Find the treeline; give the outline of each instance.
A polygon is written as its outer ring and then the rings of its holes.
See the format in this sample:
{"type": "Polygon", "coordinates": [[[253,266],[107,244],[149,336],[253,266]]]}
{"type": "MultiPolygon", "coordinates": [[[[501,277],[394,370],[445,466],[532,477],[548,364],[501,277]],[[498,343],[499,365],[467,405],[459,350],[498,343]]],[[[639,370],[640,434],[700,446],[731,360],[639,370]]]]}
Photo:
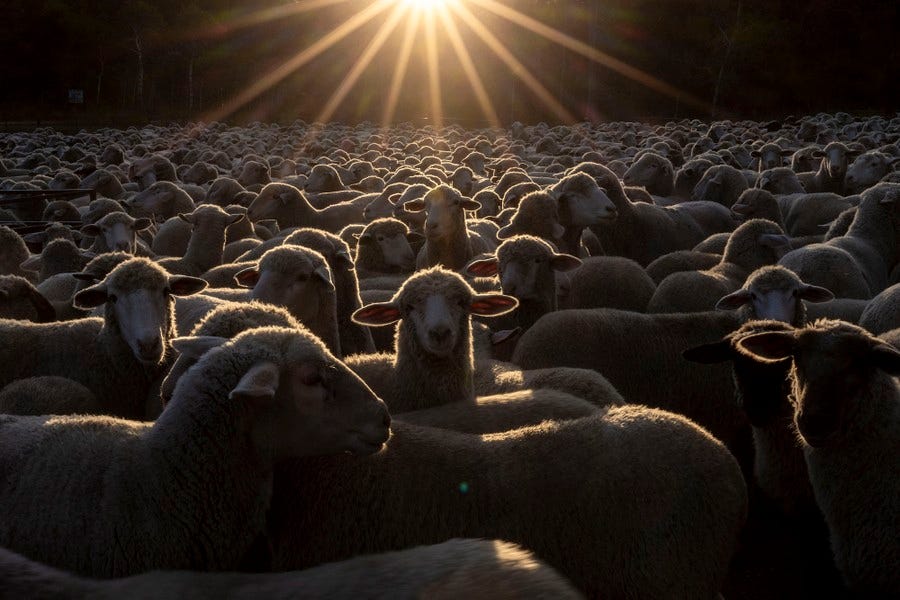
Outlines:
{"type": "MultiPolygon", "coordinates": [[[[789,113],[828,111],[892,112],[898,109],[898,9],[894,0],[853,3],[837,0],[605,0],[506,0],[502,2],[679,90],[663,93],[521,28],[468,0],[465,5],[577,119],[643,119],[694,116],[773,118],[789,113]]],[[[343,0],[298,13],[311,0],[8,0],[4,4],[8,27],[0,39],[0,119],[62,119],[88,116],[98,120],[188,120],[220,115],[229,100],[313,44],[345,20],[364,10],[374,0],[343,0]]],[[[314,119],[322,110],[390,13],[388,9],[227,117],[230,121],[314,119]]],[[[456,23],[501,121],[560,120],[484,43],[464,21],[456,23]]],[[[381,119],[406,25],[402,20],[331,118],[351,122],[381,119]]],[[[442,109],[448,120],[479,126],[485,119],[440,20],[435,21],[442,109]]],[[[431,89],[426,65],[428,28],[421,26],[394,119],[420,121],[432,113],[431,89]]]]}

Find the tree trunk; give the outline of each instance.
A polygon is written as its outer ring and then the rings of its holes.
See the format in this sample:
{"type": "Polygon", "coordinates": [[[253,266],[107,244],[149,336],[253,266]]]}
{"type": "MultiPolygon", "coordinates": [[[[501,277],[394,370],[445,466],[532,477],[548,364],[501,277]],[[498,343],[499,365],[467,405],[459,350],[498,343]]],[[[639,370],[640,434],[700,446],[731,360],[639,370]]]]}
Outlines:
{"type": "Polygon", "coordinates": [[[134,31],[134,38],[135,52],[137,56],[138,65],[136,86],[135,90],[136,100],[140,108],[144,108],[144,58],[141,39],[135,28],[134,31]]]}
{"type": "Polygon", "coordinates": [[[734,36],[739,27],[742,8],[742,0],[738,0],[735,21],[731,36],[728,36],[722,28],[722,34],[726,41],[726,46],[724,56],[721,63],[713,93],[711,113],[712,118],[716,118],[718,99],[721,87],[723,77],[734,42],[734,36]]]}
{"type": "Polygon", "coordinates": [[[102,58],[98,58],[99,65],[99,69],[97,81],[95,104],[98,108],[101,100],[101,93],[103,76],[104,74],[105,62],[102,58]]]}
{"type": "Polygon", "coordinates": [[[189,118],[193,114],[194,98],[194,86],[193,82],[194,60],[194,53],[190,54],[188,68],[188,112],[189,118]]]}

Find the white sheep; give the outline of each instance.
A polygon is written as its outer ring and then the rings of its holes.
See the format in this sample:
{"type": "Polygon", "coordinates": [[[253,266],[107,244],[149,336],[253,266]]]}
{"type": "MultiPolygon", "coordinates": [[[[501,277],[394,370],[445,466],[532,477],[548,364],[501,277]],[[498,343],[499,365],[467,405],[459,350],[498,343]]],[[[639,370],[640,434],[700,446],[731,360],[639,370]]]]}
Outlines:
{"type": "Polygon", "coordinates": [[[136,219],[124,212],[110,212],[92,224],[84,225],[81,229],[81,234],[95,238],[90,250],[96,254],[100,254],[115,251],[123,251],[134,255],[138,249],[136,238],[136,233],[149,228],[153,222],[147,218],[140,218],[136,219]]]}
{"type": "Polygon", "coordinates": [[[199,276],[222,263],[226,229],[231,225],[247,219],[245,214],[232,215],[215,205],[202,205],[189,214],[179,214],[179,218],[193,228],[187,248],[182,258],[171,257],[161,259],[157,262],[170,273],[199,276]]]}
{"type": "Polygon", "coordinates": [[[154,425],[91,417],[0,417],[0,507],[5,517],[0,525],[0,544],[57,567],[96,577],[124,576],[155,569],[235,570],[264,529],[271,493],[273,465],[286,458],[351,451],[361,455],[378,451],[388,437],[390,420],[385,405],[311,334],[299,329],[265,328],[248,331],[230,341],[219,338],[180,338],[175,344],[180,352],[203,356],[180,380],[171,403],[154,425]],[[197,443],[205,438],[216,443],[197,443]]]}
{"type": "Polygon", "coordinates": [[[531,553],[511,543],[492,540],[454,539],[442,543],[375,555],[362,556],[301,571],[274,574],[210,573],[179,571],[159,571],[113,580],[90,580],[65,573],[0,548],[0,578],[4,583],[4,594],[14,598],[35,597],[69,600],[88,597],[103,600],[126,597],[136,600],[149,600],[160,597],[227,598],[234,600],[295,600],[323,598],[346,600],[364,597],[374,600],[412,600],[426,596],[430,598],[456,598],[486,596],[502,598],[533,598],[575,600],[583,597],[565,579],[531,553]]]}
{"type": "Polygon", "coordinates": [[[807,192],[830,192],[840,194],[844,192],[844,181],[850,159],[855,158],[860,152],[852,150],[840,142],[831,142],[821,151],[814,151],[812,157],[822,159],[817,170],[812,172],[798,173],[799,180],[807,192]]]}
{"type": "Polygon", "coordinates": [[[886,332],[900,327],[900,282],[885,289],[870,301],[860,316],[859,325],[876,335],[880,335],[886,332]]]}
{"type": "Polygon", "coordinates": [[[282,229],[294,226],[316,227],[336,234],[346,225],[363,221],[362,208],[348,202],[338,203],[319,210],[313,207],[300,190],[288,184],[275,182],[266,185],[248,207],[248,217],[255,222],[267,219],[275,219],[282,229]]]}
{"type": "Polygon", "coordinates": [[[394,547],[402,547],[461,535],[478,537],[496,535],[530,549],[566,576],[587,597],[632,598],[669,597],[712,598],[722,585],[746,512],[746,488],[734,459],[716,440],[687,420],[671,414],[642,407],[615,407],[590,417],[535,426],[492,435],[476,436],[394,422],[388,447],[379,454],[353,461],[338,457],[287,462],[276,473],[271,518],[275,569],[293,569],[394,547]],[[377,505],[380,518],[359,518],[377,505]]]}
{"type": "Polygon", "coordinates": [[[747,180],[741,171],[729,165],[713,165],[707,169],[692,191],[691,200],[696,201],[707,201],[716,202],[730,208],[741,194],[748,186],[747,180]]]}
{"type": "Polygon", "coordinates": [[[900,494],[900,460],[896,451],[900,423],[900,351],[857,326],[840,321],[820,320],[806,327],[786,332],[765,332],[743,337],[737,347],[752,358],[764,362],[792,360],[791,378],[795,425],[802,440],[805,458],[816,501],[828,525],[835,561],[851,591],[863,596],[892,597],[900,594],[900,539],[896,534],[900,494]]]}
{"type": "Polygon", "coordinates": [[[379,218],[369,222],[360,233],[354,236],[356,240],[355,268],[359,277],[390,273],[410,273],[415,270],[416,257],[409,240],[417,241],[421,234],[410,232],[406,224],[394,218],[379,218]]]}
{"type": "Polygon", "coordinates": [[[629,167],[622,178],[623,183],[627,186],[637,186],[642,187],[651,194],[656,196],[667,197],[673,194],[675,187],[675,173],[672,163],[666,158],[654,152],[645,152],[629,167]]]}
{"type": "Polygon", "coordinates": [[[56,320],[56,312],[52,304],[27,279],[14,275],[0,275],[0,319],[7,319],[40,322],[48,322],[56,320]]]}
{"type": "Polygon", "coordinates": [[[873,150],[864,153],[857,157],[847,169],[844,179],[845,193],[859,194],[877,183],[895,168],[900,161],[900,157],[889,155],[879,151],[873,150]]]}
{"type": "Polygon", "coordinates": [[[0,345],[0,385],[5,385],[16,379],[45,375],[64,376],[79,382],[95,394],[106,414],[138,419],[143,417],[145,399],[155,379],[165,372],[169,343],[175,330],[172,295],[190,295],[206,287],[205,281],[191,277],[169,275],[147,259],[133,258],[117,266],[99,283],[84,289],[75,295],[75,307],[90,308],[105,305],[104,318],[90,318],[60,323],[27,323],[19,321],[0,320],[0,336],[6,343],[0,345]]]}

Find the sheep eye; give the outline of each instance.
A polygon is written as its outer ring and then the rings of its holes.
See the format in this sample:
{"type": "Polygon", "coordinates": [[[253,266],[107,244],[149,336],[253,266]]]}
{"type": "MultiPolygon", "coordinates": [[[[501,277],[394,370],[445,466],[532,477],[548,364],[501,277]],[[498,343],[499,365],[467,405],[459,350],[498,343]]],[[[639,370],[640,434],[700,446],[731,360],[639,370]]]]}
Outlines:
{"type": "Polygon", "coordinates": [[[384,241],[384,237],[382,236],[377,236],[377,240],[378,242],[382,242],[384,241]]]}
{"type": "Polygon", "coordinates": [[[308,280],[309,279],[309,275],[307,274],[299,274],[297,277],[297,281],[304,282],[308,280]]]}
{"type": "Polygon", "coordinates": [[[113,294],[109,294],[107,297],[107,301],[113,303],[117,302],[117,296],[113,294]]]}

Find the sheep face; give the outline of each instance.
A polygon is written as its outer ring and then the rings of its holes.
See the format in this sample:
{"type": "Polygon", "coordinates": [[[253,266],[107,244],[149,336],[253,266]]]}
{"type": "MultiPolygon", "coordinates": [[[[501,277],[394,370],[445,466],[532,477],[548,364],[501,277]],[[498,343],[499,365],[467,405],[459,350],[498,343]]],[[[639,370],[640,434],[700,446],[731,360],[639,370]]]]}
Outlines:
{"type": "Polygon", "coordinates": [[[173,304],[172,295],[191,295],[206,288],[206,282],[198,278],[183,276],[171,276],[148,260],[138,258],[128,260],[113,269],[101,283],[86,288],[75,295],[73,303],[76,308],[88,309],[106,304],[106,325],[115,324],[122,338],[132,351],[136,359],[145,365],[157,365],[162,362],[173,325],[173,304]]]}
{"type": "Polygon", "coordinates": [[[775,144],[766,144],[761,148],[751,152],[751,156],[758,159],[758,171],[761,172],[770,169],[781,167],[783,164],[783,159],[790,156],[793,152],[789,150],[784,150],[775,144]]]}
{"type": "Polygon", "coordinates": [[[151,227],[151,221],[146,218],[135,219],[124,213],[111,213],[94,224],[84,226],[81,230],[83,234],[96,237],[102,236],[107,249],[113,251],[122,251],[134,255],[136,240],[136,232],[151,227]]]}
{"type": "Polygon", "coordinates": [[[401,232],[392,234],[376,232],[372,233],[363,233],[358,239],[359,246],[372,245],[376,247],[381,256],[383,265],[388,271],[409,272],[414,270],[416,257],[407,237],[411,234],[401,232]]]}
{"type": "Polygon", "coordinates": [[[28,281],[21,277],[12,275],[0,275],[0,318],[8,319],[27,320],[38,322],[50,322],[56,320],[56,314],[53,307],[28,281]]]}
{"type": "Polygon", "coordinates": [[[467,272],[474,276],[492,276],[499,273],[503,292],[520,300],[544,300],[548,290],[555,295],[556,285],[555,271],[566,271],[576,268],[582,264],[581,260],[568,254],[556,253],[551,246],[542,240],[531,236],[517,236],[505,241],[497,250],[496,257],[474,261],[467,267],[467,272]]]}
{"type": "Polygon", "coordinates": [[[592,177],[584,173],[577,173],[565,178],[551,188],[550,192],[557,200],[560,220],[565,226],[574,228],[587,227],[614,220],[617,216],[617,209],[608,196],[592,177]]]}
{"type": "MultiPolygon", "coordinates": [[[[363,218],[368,223],[380,218],[389,218],[394,214],[395,206],[390,199],[380,196],[368,204],[363,210],[363,218]]],[[[399,199],[399,193],[394,197],[399,199]]]]}
{"type": "Polygon", "coordinates": [[[645,153],[626,171],[623,177],[623,182],[629,186],[637,186],[646,188],[651,194],[666,195],[671,192],[673,180],[673,169],[670,161],[657,154],[645,153]]]}
{"type": "Polygon", "coordinates": [[[438,268],[421,271],[409,279],[390,302],[370,304],[357,310],[352,317],[355,322],[365,325],[376,326],[388,325],[402,319],[401,327],[409,334],[416,337],[419,347],[434,358],[444,358],[452,355],[461,339],[469,339],[471,330],[470,314],[485,316],[497,316],[513,310],[519,303],[515,298],[500,294],[475,294],[471,287],[457,274],[438,268]]]}
{"type": "Polygon", "coordinates": [[[458,231],[465,229],[465,210],[475,211],[480,208],[480,204],[472,200],[463,197],[454,189],[444,184],[431,190],[420,200],[414,200],[406,203],[404,207],[407,211],[414,212],[426,211],[425,228],[425,233],[428,239],[444,239],[448,238],[458,231]]]}
{"type": "Polygon", "coordinates": [[[881,152],[873,151],[861,155],[851,164],[846,173],[844,180],[846,192],[850,194],[860,193],[876,183],[890,171],[893,165],[900,161],[899,157],[889,157],[881,152]]]}
{"type": "Polygon", "coordinates": [[[763,172],[760,176],[756,183],[756,187],[774,194],[783,194],[802,193],[804,189],[797,176],[791,169],[784,167],[779,167],[763,172]]]}
{"type": "Polygon", "coordinates": [[[805,310],[802,301],[817,303],[831,301],[834,297],[830,290],[802,282],[793,272],[780,266],[767,266],[753,272],[747,279],[743,288],[725,296],[715,305],[718,310],[732,310],[744,308],[748,319],[763,319],[788,323],[797,326],[803,325],[805,320],[805,310]]]}
{"type": "Polygon", "coordinates": [[[302,322],[308,324],[314,322],[328,295],[334,295],[335,291],[331,272],[323,256],[314,251],[297,247],[281,247],[268,251],[260,261],[258,267],[246,269],[235,275],[235,279],[240,285],[253,288],[252,298],[267,303],[285,307],[295,317],[302,322]]]}
{"type": "Polygon", "coordinates": [[[270,183],[265,186],[253,200],[248,207],[247,214],[251,221],[255,222],[268,219],[277,219],[283,206],[295,203],[301,198],[300,191],[290,185],[281,183],[270,183]]]}
{"type": "Polygon", "coordinates": [[[329,165],[317,164],[312,168],[304,190],[310,193],[317,193],[337,191],[344,189],[343,183],[337,171],[329,165]]]}
{"type": "Polygon", "coordinates": [[[849,160],[859,154],[847,148],[844,144],[833,142],[827,145],[823,151],[815,151],[811,156],[822,159],[821,166],[829,178],[840,181],[844,178],[847,171],[849,160]]]}
{"type": "Polygon", "coordinates": [[[741,351],[761,362],[793,359],[792,378],[793,382],[794,422],[805,444],[816,448],[836,445],[845,437],[859,407],[859,390],[866,389],[878,369],[894,376],[900,375],[900,351],[856,326],[839,321],[820,320],[807,328],[785,332],[768,332],[747,336],[737,343],[741,351]]]}
{"type": "Polygon", "coordinates": [[[303,329],[275,327],[265,327],[242,332],[232,341],[214,337],[175,338],[173,345],[183,356],[200,360],[183,378],[175,394],[194,378],[208,377],[221,372],[224,363],[252,362],[229,395],[229,401],[246,403],[256,415],[251,435],[273,448],[275,459],[345,452],[366,455],[379,451],[390,435],[390,418],[386,406],[357,375],[332,355],[315,336],[303,329]]]}
{"type": "Polygon", "coordinates": [[[129,202],[130,207],[141,214],[148,215],[154,215],[158,217],[160,222],[164,220],[163,216],[169,212],[169,208],[175,197],[176,186],[170,182],[157,182],[149,187],[145,190],[133,196],[129,202]]]}

